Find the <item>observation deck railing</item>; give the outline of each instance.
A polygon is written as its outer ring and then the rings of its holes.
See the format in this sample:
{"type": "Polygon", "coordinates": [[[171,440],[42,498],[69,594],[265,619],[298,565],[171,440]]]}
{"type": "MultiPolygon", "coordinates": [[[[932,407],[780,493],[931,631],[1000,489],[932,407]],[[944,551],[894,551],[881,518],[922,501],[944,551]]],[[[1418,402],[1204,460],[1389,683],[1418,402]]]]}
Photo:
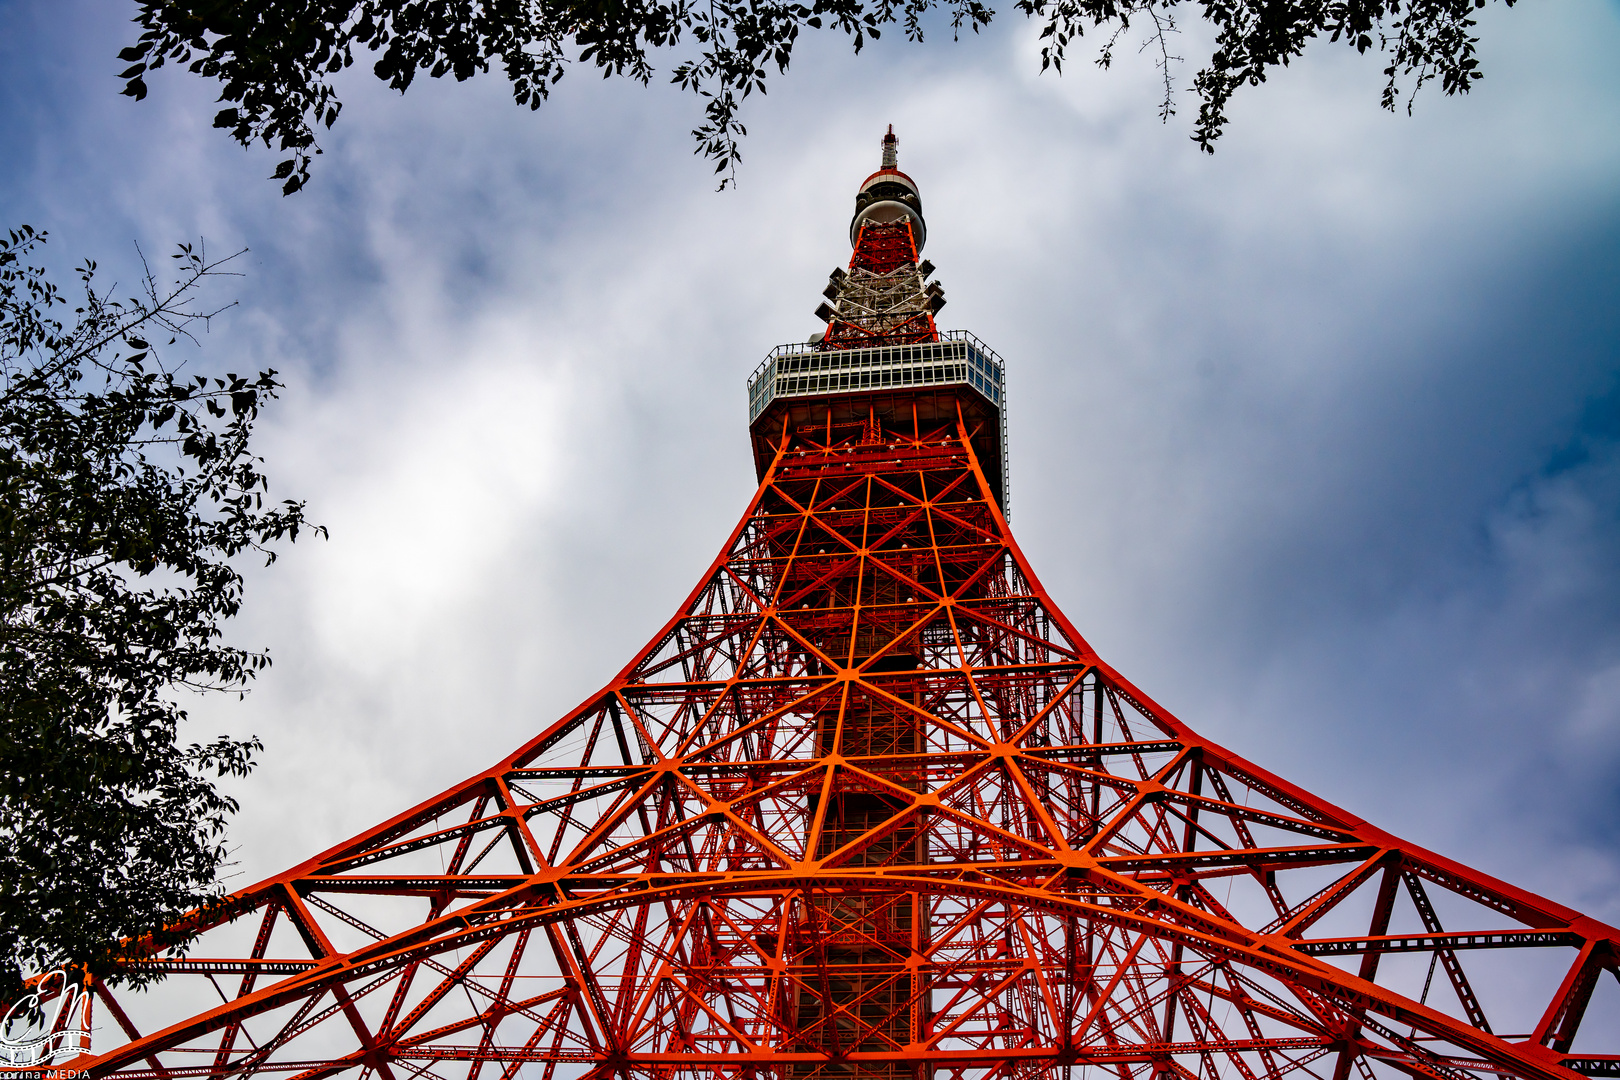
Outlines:
{"type": "Polygon", "coordinates": [[[759,365],[747,381],[750,425],[777,399],[898,388],[959,385],[973,386],[999,413],[1002,475],[1002,509],[1006,513],[1009,479],[1004,363],[998,354],[969,331],[943,331],[938,342],[845,349],[819,349],[809,342],[778,345],[759,365]]]}
{"type": "Polygon", "coordinates": [[[1000,410],[1004,404],[1004,363],[997,354],[968,331],[945,331],[938,342],[850,349],[817,350],[813,344],[797,343],[778,346],[762,361],[748,381],[750,424],[776,399],[876,389],[962,384],[971,385],[1000,410]]]}

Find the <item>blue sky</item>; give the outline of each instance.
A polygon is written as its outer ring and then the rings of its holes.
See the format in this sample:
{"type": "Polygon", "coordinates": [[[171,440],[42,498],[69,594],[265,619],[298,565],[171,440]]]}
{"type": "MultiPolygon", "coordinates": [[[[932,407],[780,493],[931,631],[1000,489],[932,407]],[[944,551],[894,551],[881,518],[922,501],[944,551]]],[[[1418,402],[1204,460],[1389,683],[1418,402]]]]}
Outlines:
{"type": "Polygon", "coordinates": [[[63,274],[83,256],[132,281],[136,242],[150,254],[201,235],[217,253],[248,246],[235,298],[191,362],[200,370],[277,366],[291,389],[264,424],[262,448],[281,494],[302,497],[333,532],[254,576],[237,640],[269,647],[277,663],[246,702],[198,701],[195,726],[258,733],[268,746],[235,828],[241,884],[353,834],[480,768],[592,692],[659,628],[702,571],[752,493],[743,380],[773,344],[807,337],[826,270],[847,260],[847,214],[888,122],[901,134],[901,164],[921,183],[950,326],[973,330],[1006,357],[1011,381],[1012,524],[1049,590],[1104,656],[1183,719],[1234,749],[1400,835],[1620,923],[1620,87],[1620,5],[1613,0],[1528,0],[1484,19],[1484,83],[1461,101],[1425,91],[1411,119],[1378,110],[1379,63],[1327,45],[1239,100],[1213,159],[1187,141],[1194,101],[1160,126],[1152,64],[1130,55],[1112,71],[1040,75],[1033,29],[1011,12],[977,40],[881,43],[856,60],[837,40],[808,41],[794,70],[751,104],[738,191],[721,195],[688,141],[698,104],[658,82],[650,90],[574,72],[538,114],[514,108],[500,79],[418,84],[405,98],[355,76],[308,191],[284,200],[267,179],[276,155],[239,149],[209,128],[214,94],[193,76],[161,71],[142,104],[117,96],[129,5],[111,0],[0,1],[0,209],[51,233],[50,260],[63,274]]]}

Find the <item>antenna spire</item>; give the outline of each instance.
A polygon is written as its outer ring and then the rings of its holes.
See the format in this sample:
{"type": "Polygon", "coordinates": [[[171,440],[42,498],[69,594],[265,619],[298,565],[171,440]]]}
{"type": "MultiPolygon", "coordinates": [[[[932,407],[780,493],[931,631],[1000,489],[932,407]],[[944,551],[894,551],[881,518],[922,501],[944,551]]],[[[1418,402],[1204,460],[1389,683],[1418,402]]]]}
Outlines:
{"type": "Polygon", "coordinates": [[[892,124],[889,124],[887,133],[882,139],[882,163],[881,168],[885,170],[897,169],[897,150],[898,138],[894,133],[892,124]]]}

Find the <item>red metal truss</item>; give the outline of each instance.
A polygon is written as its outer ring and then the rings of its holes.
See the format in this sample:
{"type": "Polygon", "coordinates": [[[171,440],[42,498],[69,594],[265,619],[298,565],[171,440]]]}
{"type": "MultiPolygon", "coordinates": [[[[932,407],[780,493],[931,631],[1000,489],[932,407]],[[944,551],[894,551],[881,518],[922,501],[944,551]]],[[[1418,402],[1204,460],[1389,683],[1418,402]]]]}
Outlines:
{"type": "Polygon", "coordinates": [[[97,989],[129,1039],[81,1065],[97,1076],[247,1075],[517,1076],[1032,1077],[1089,1065],[1129,1078],[1417,1075],[1421,1077],[1612,1075],[1620,1058],[1571,1056],[1576,1032],[1620,1017],[1583,1017],[1596,980],[1616,971],[1616,930],[1406,843],[1196,735],[1097,657],[1039,586],[994,502],[961,423],[898,430],[786,433],[747,514],[682,610],[608,687],[489,771],[231,900],[185,957],[153,957],[172,976],[154,993],[97,989]],[[1493,981],[1558,965],[1549,993],[1483,993],[1463,959],[1489,958],[1493,981]]]}
{"type": "Polygon", "coordinates": [[[1021,1080],[1028,1077],[1228,1080],[1620,1076],[1620,1054],[1600,1039],[1619,1030],[1620,931],[1410,844],[1200,737],[1100,659],[1048,596],[1012,536],[977,447],[1000,446],[999,384],[938,344],[831,357],[866,373],[862,390],[764,397],[753,429],[762,482],[737,527],[680,611],[606,687],[490,769],[174,928],[198,934],[184,955],[152,947],[140,965],[169,976],[145,993],[98,983],[95,1054],[67,1064],[97,1077],[352,1077],[571,1080],[1021,1080]]]}
{"type": "Polygon", "coordinates": [[[911,222],[903,220],[890,223],[861,223],[847,277],[843,285],[839,313],[832,318],[820,346],[827,349],[861,348],[884,344],[905,344],[936,341],[938,334],[923,277],[917,270],[918,254],[911,222]]]}
{"type": "Polygon", "coordinates": [[[918,261],[918,254],[909,220],[886,224],[878,223],[862,224],[849,268],[869,271],[875,275],[885,275],[899,269],[914,267],[918,261]]]}

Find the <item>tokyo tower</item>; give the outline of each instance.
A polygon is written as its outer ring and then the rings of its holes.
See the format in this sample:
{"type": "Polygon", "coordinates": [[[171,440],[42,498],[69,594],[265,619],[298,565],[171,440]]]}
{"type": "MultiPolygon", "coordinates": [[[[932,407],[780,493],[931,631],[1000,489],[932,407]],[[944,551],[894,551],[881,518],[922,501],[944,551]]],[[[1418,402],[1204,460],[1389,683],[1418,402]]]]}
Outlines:
{"type": "Polygon", "coordinates": [[[945,295],[921,252],[927,235],[918,185],[898,168],[892,128],[878,169],[860,185],[850,228],[853,256],[825,285],[821,335],[773,350],[748,381],[748,414],[759,489],[681,609],[604,689],[484,772],[174,927],[199,936],[183,954],[148,942],[131,965],[167,976],[147,992],[94,984],[92,1050],[63,1066],[98,1076],[513,1080],[1077,1080],[1342,1080],[1620,1077],[1620,930],[1398,839],[1201,737],[1098,657],[1043,589],[1007,526],[1006,383],[1002,360],[973,334],[936,328],[945,295]]]}

